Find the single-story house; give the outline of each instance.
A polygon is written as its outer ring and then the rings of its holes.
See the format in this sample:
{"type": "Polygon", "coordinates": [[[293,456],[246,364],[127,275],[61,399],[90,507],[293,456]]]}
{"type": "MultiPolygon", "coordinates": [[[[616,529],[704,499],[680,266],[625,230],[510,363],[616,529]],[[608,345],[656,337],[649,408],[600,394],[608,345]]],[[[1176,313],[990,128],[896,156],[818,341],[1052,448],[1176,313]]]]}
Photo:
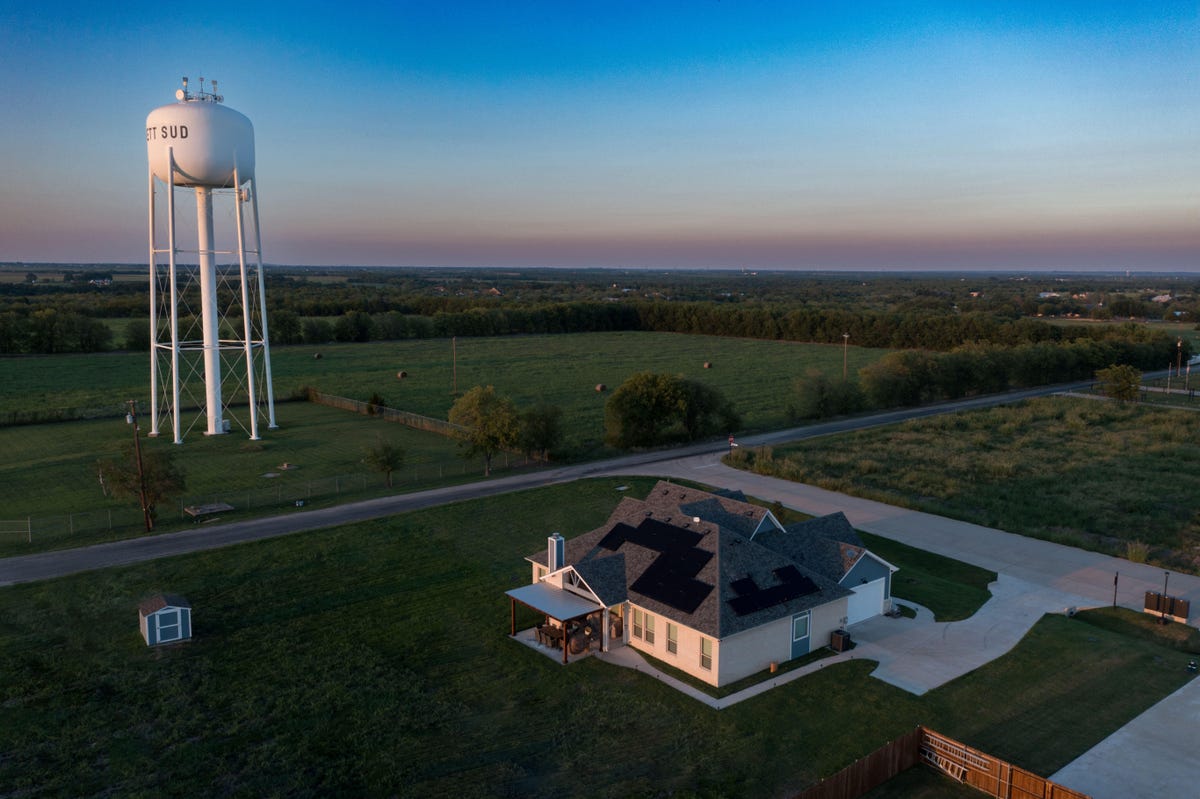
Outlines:
{"type": "Polygon", "coordinates": [[[603,526],[567,541],[556,533],[549,537],[546,549],[530,556],[532,583],[509,591],[513,635],[518,602],[545,615],[546,623],[537,627],[539,641],[561,649],[564,663],[570,653],[629,645],[718,687],[829,644],[835,631],[891,610],[891,578],[897,568],[867,550],[842,512],[784,527],[768,509],[748,503],[740,493],[711,493],[660,481],[645,499],[624,498],[603,526]]]}
{"type": "Polygon", "coordinates": [[[139,614],[141,633],[147,644],[152,646],[191,639],[191,605],[184,597],[170,594],[160,594],[144,601],[139,606],[139,614]]]}

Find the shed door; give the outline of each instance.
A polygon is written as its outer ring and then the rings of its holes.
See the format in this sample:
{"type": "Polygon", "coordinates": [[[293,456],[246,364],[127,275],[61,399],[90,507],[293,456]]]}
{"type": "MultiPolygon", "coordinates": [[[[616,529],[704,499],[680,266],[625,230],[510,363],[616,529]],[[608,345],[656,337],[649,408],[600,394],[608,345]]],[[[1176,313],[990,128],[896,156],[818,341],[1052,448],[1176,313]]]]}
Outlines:
{"type": "Polygon", "coordinates": [[[886,582],[886,578],[879,579],[852,587],[853,594],[848,599],[848,616],[847,625],[851,625],[878,615],[883,611],[884,593],[886,582]]]}
{"type": "Polygon", "coordinates": [[[164,609],[157,614],[158,620],[158,642],[164,642],[179,639],[182,635],[180,619],[180,611],[177,609],[164,609]]]}

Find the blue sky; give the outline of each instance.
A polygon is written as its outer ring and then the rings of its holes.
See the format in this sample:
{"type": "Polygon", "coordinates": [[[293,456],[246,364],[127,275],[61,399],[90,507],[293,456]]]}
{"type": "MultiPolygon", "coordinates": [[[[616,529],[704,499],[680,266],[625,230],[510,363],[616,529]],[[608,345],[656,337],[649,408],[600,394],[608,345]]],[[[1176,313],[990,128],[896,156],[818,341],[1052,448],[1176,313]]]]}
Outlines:
{"type": "Polygon", "coordinates": [[[141,262],[146,253],[145,115],[172,100],[181,76],[217,78],[228,104],[255,124],[265,258],[272,263],[385,265],[835,268],[1198,269],[1200,258],[1200,3],[970,3],[292,3],[255,6],[59,3],[50,6],[9,2],[0,6],[0,52],[6,75],[0,138],[0,261],[141,262]]]}

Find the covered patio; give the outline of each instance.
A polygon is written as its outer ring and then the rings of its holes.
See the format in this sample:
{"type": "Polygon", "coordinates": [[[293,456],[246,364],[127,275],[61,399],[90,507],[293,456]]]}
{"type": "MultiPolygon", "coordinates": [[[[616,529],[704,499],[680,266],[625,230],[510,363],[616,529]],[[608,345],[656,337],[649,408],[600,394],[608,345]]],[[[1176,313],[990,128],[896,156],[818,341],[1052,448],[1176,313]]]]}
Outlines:
{"type": "Polygon", "coordinates": [[[516,609],[517,602],[546,617],[546,622],[533,629],[530,641],[551,648],[561,650],[563,665],[567,664],[569,654],[580,655],[598,644],[601,651],[608,651],[609,629],[606,623],[607,609],[601,604],[544,582],[538,582],[507,591],[506,595],[510,598],[510,636],[517,638],[516,609]]]}

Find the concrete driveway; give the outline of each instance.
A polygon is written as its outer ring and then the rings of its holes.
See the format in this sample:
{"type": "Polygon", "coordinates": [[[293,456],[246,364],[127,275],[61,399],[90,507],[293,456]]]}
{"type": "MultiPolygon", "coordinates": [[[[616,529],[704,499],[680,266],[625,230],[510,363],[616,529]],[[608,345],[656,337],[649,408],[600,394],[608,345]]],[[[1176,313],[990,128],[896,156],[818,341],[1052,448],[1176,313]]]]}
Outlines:
{"type": "MultiPolygon", "coordinates": [[[[994,597],[969,621],[946,624],[896,624],[897,620],[877,618],[851,628],[852,635],[862,644],[853,651],[857,657],[879,659],[880,666],[873,675],[918,694],[1007,652],[1044,612],[1062,612],[1065,608],[1112,605],[1116,575],[1116,603],[1140,612],[1146,591],[1162,591],[1164,577],[1168,577],[1168,593],[1191,600],[1189,623],[1195,627],[1200,616],[1200,578],[993,529],[731,469],[718,462],[723,451],[655,464],[653,474],[674,476],[740,490],[816,516],[843,510],[856,528],[996,571],[1001,577],[992,587],[994,597]]],[[[1195,735],[1200,722],[1200,680],[1191,681],[1050,778],[1099,799],[1194,799],[1200,795],[1200,746],[1195,735]]]]}
{"type": "Polygon", "coordinates": [[[1029,583],[1018,578],[1002,575],[989,586],[993,597],[968,619],[954,622],[935,622],[931,612],[922,608],[915,619],[875,617],[848,629],[857,645],[853,651],[857,659],[877,660],[880,664],[871,676],[918,695],[923,694],[1004,655],[1014,647],[1044,614],[1059,612],[1080,604],[1080,597],[1029,583]]]}

